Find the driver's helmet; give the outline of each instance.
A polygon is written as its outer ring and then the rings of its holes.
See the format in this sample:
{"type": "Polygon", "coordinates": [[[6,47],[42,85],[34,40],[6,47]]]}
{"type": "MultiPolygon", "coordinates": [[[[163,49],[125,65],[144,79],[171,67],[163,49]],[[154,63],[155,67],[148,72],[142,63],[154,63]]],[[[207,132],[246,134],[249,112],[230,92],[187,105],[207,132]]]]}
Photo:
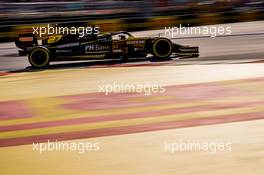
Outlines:
{"type": "Polygon", "coordinates": [[[124,40],[125,39],[125,35],[119,35],[120,40],[124,40]]]}

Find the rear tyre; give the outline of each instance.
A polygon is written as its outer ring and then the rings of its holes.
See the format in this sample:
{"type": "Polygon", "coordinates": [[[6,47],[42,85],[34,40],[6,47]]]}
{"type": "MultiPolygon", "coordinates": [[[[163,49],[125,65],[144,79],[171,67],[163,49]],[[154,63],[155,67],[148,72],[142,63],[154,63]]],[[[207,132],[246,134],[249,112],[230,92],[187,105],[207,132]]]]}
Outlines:
{"type": "Polygon", "coordinates": [[[155,58],[161,59],[165,59],[169,58],[173,51],[173,45],[171,41],[169,39],[165,38],[159,38],[155,40],[154,41],[152,47],[152,54],[153,54],[155,58]]]}
{"type": "Polygon", "coordinates": [[[28,58],[30,63],[33,66],[31,67],[38,68],[44,68],[48,66],[50,61],[50,54],[48,49],[44,47],[37,47],[31,51],[28,58]]]}

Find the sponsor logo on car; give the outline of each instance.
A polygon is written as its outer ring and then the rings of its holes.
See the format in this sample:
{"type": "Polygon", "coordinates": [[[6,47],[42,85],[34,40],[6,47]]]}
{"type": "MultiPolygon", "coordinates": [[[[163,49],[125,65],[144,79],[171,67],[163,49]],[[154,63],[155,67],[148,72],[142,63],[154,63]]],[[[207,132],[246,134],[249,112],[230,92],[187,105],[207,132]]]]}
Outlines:
{"type": "Polygon", "coordinates": [[[26,42],[33,41],[33,37],[21,37],[20,36],[19,41],[24,42],[26,42]]]}
{"type": "Polygon", "coordinates": [[[86,52],[93,51],[106,51],[110,49],[109,45],[105,45],[95,44],[88,44],[87,46],[86,44],[85,50],[86,52]]]}
{"type": "Polygon", "coordinates": [[[189,47],[191,48],[183,47],[185,48],[180,48],[178,49],[182,52],[198,52],[198,48],[189,47]]]}
{"type": "Polygon", "coordinates": [[[127,41],[126,44],[131,45],[144,44],[145,42],[145,40],[130,40],[132,41],[127,41]]]}
{"type": "Polygon", "coordinates": [[[68,53],[72,52],[72,50],[56,50],[57,53],[68,53]]]}
{"type": "Polygon", "coordinates": [[[78,46],[79,45],[79,41],[78,43],[72,43],[60,45],[57,46],[57,48],[62,48],[69,47],[78,46]]]}

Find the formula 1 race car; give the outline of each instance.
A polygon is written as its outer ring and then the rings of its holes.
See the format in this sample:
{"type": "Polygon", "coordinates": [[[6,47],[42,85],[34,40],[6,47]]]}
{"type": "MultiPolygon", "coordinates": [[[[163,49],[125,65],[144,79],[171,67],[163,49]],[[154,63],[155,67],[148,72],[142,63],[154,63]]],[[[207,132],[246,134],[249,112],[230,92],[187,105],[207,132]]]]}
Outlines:
{"type": "Polygon", "coordinates": [[[185,46],[173,43],[170,39],[159,37],[135,37],[129,33],[121,31],[122,32],[109,33],[98,35],[89,35],[82,37],[70,34],[64,35],[51,35],[39,41],[38,39],[31,34],[26,35],[21,35],[15,39],[15,43],[19,50],[19,55],[28,55],[28,58],[31,65],[36,68],[43,68],[48,66],[51,61],[64,61],[100,59],[124,59],[139,57],[146,57],[148,53],[153,55],[153,59],[167,59],[173,54],[176,56],[199,57],[199,51],[198,47],[193,47],[185,46]]]}

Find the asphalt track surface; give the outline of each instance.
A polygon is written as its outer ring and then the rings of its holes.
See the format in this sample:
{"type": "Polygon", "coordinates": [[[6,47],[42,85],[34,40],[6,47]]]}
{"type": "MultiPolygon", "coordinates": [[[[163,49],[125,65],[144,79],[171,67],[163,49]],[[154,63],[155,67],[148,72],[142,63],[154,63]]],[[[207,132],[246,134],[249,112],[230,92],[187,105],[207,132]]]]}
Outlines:
{"type": "MultiPolygon", "coordinates": [[[[216,175],[225,174],[245,175],[250,174],[259,175],[263,174],[264,156],[264,100],[264,51],[264,37],[263,33],[264,21],[246,23],[228,24],[232,26],[233,35],[213,38],[197,36],[185,37],[173,40],[181,44],[196,45],[200,47],[201,56],[197,58],[185,59],[175,58],[162,62],[151,62],[142,58],[125,63],[113,61],[74,63],[60,63],[52,64],[48,70],[32,70],[25,57],[18,57],[13,43],[0,44],[0,93],[0,165],[1,173],[10,175],[23,174],[33,175],[60,174],[132,175],[137,174],[141,175],[210,174],[216,175]],[[41,154],[37,151],[33,151],[32,143],[49,141],[78,142],[100,143],[100,151],[90,151],[80,154],[75,151],[46,151],[41,154]],[[149,95],[142,93],[111,93],[107,95],[99,90],[100,85],[114,84],[118,84],[141,85],[164,85],[166,91],[149,95]],[[198,151],[192,150],[171,152],[166,149],[165,144],[180,141],[192,143],[209,143],[220,142],[233,144],[231,150],[219,150],[214,154],[207,151],[198,151]]],[[[156,35],[162,31],[135,32],[136,36],[156,35]]]]}

